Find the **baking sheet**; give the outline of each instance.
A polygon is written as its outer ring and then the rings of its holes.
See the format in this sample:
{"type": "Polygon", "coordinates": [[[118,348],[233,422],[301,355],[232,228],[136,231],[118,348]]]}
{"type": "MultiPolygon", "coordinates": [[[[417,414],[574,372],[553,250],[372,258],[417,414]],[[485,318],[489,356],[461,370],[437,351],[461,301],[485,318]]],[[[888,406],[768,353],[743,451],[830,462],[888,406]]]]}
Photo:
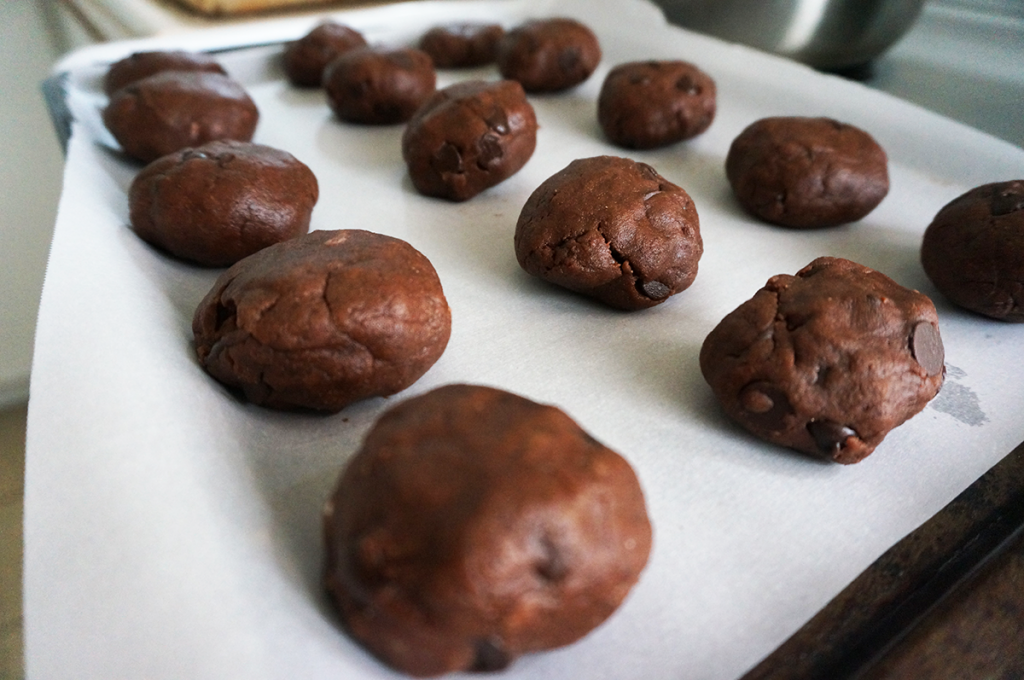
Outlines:
{"type": "MultiPolygon", "coordinates": [[[[1023,328],[979,319],[950,307],[931,287],[917,261],[921,233],[939,207],[974,185],[1024,176],[1024,151],[876,91],[783,60],[669,27],[655,7],[639,0],[494,0],[487,2],[421,2],[335,14],[379,43],[409,43],[434,23],[487,17],[512,25],[533,16],[572,15],[594,27],[605,51],[600,69],[573,92],[531,98],[541,123],[536,154],[517,176],[462,205],[416,195],[400,161],[400,129],[346,126],[331,115],[320,93],[291,89],[276,64],[279,45],[222,53],[224,65],[246,85],[262,111],[255,141],[286,149],[314,169],[322,189],[312,228],[365,228],[406,239],[430,258],[441,277],[453,314],[453,337],[443,357],[417,384],[396,397],[366,401],[333,416],[279,413],[241,403],[200,370],[191,349],[191,313],[219,272],[175,262],[146,247],[127,227],[126,189],[138,168],[110,151],[97,112],[102,65],[140,48],[223,49],[298,37],[313,23],[303,19],[88,48],[64,60],[73,125],[62,196],[40,312],[30,402],[25,500],[25,627],[29,678],[385,678],[395,676],[343,635],[320,587],[319,507],[373,420],[389,405],[442,384],[468,382],[494,385],[561,408],[634,465],[645,491],[655,534],[652,557],[638,585],[617,613],[577,645],[520,659],[504,675],[511,678],[736,678],[775,648],[887,548],[924,521],[1024,439],[1018,411],[1024,401],[1023,328]],[[792,273],[821,254],[851,258],[934,296],[946,345],[948,378],[940,396],[856,467],[825,464],[755,440],[725,419],[699,374],[699,344],[718,321],[778,272],[792,273]],[[705,251],[695,285],[654,310],[619,313],[529,278],[516,264],[511,241],[518,212],[535,186],[577,157],[623,154],[648,163],[692,194],[700,214],[705,251]],[[747,124],[765,115],[829,115],[868,129],[889,153],[892,190],[880,207],[858,224],[808,234],[768,227],[745,216],[731,198],[722,167],[729,143],[747,124]],[[604,75],[617,62],[648,58],[683,58],[702,66],[719,84],[719,116],[702,137],[661,151],[625,152],[602,141],[594,105],[604,75]]],[[[466,77],[497,77],[488,69],[441,73],[441,86],[466,77]]]]}

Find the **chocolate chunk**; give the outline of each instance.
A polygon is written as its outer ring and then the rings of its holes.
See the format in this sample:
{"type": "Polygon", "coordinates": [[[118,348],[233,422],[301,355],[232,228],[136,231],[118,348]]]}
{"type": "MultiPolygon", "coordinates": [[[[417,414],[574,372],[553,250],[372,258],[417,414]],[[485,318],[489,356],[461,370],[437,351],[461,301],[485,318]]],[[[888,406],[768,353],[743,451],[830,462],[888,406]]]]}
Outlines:
{"type": "Polygon", "coordinates": [[[944,347],[938,331],[931,323],[923,321],[916,324],[912,331],[910,339],[910,348],[913,356],[929,375],[937,375],[942,372],[944,365],[944,347]]]}
{"type": "Polygon", "coordinates": [[[831,456],[844,446],[848,438],[858,436],[853,429],[830,420],[812,420],[807,424],[807,428],[821,452],[831,456]]]}
{"type": "Polygon", "coordinates": [[[671,293],[671,289],[664,284],[658,281],[648,281],[643,283],[641,287],[644,295],[656,300],[660,300],[668,297],[671,293]]]}
{"type": "Polygon", "coordinates": [[[500,639],[496,637],[478,639],[475,644],[475,660],[469,672],[491,672],[503,670],[509,666],[513,659],[504,649],[500,639]]]}

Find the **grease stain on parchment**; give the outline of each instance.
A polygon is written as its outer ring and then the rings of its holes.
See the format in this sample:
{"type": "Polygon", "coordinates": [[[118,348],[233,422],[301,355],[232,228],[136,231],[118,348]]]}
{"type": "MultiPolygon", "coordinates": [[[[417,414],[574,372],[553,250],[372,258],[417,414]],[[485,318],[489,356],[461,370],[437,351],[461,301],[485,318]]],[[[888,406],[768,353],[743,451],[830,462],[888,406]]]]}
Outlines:
{"type": "Polygon", "coordinates": [[[957,420],[971,426],[980,426],[988,421],[986,414],[982,411],[977,393],[955,380],[966,378],[966,372],[954,366],[947,364],[947,372],[946,379],[939,393],[932,401],[930,406],[936,410],[951,416],[957,420]]]}

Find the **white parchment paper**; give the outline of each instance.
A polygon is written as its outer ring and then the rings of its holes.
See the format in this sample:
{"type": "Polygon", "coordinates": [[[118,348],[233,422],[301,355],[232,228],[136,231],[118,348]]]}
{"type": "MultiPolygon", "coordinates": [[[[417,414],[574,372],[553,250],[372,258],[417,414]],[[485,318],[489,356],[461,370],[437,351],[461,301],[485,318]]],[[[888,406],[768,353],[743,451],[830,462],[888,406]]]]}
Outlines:
{"type": "MultiPolygon", "coordinates": [[[[322,188],[313,229],[364,228],[403,238],[427,255],[440,274],[453,314],[453,334],[445,354],[420,382],[396,397],[366,401],[333,416],[277,413],[240,402],[200,370],[191,347],[191,313],[219,273],[176,262],[147,247],[127,227],[126,189],[138,168],[111,151],[98,117],[100,77],[107,63],[142,48],[215,49],[296,38],[311,27],[309,18],[97,47],[75,53],[57,68],[69,71],[69,103],[76,118],[40,314],[31,387],[25,502],[25,634],[29,678],[356,679],[394,676],[343,634],[320,587],[320,506],[374,419],[390,404],[446,383],[491,384],[564,409],[592,434],[627,457],[639,474],[655,530],[654,552],[638,585],[614,617],[576,645],[518,660],[505,674],[508,678],[736,678],[780,644],[888,547],[913,530],[1023,440],[1024,328],[981,319],[954,309],[938,295],[922,272],[917,254],[923,230],[940,207],[974,185],[1024,176],[1024,151],[878,92],[786,61],[667,26],[658,10],[640,0],[493,0],[481,2],[409,3],[336,15],[380,43],[410,43],[434,23],[490,18],[511,26],[530,16],[571,15],[594,27],[605,51],[601,67],[585,84],[566,94],[531,97],[541,125],[536,154],[515,177],[462,205],[426,198],[413,191],[400,156],[401,127],[368,128],[343,124],[331,115],[320,92],[290,88],[277,67],[278,45],[223,53],[223,63],[249,90],[262,111],[256,141],[286,149],[315,170],[322,188]],[[699,344],[718,321],[777,273],[793,273],[819,255],[846,256],[932,296],[939,310],[949,373],[941,395],[855,467],[825,464],[755,440],[725,419],[699,374],[699,344]],[[623,154],[649,163],[692,195],[700,213],[705,252],[695,285],[654,310],[619,313],[530,278],[516,264],[511,241],[518,212],[535,186],[577,157],[623,154]],[[783,114],[832,116],[869,130],[889,153],[892,192],[860,223],[816,233],[767,227],[743,214],[732,198],[722,168],[731,139],[758,117],[783,114]],[[596,123],[596,95],[609,68],[625,60],[678,57],[701,65],[719,84],[718,117],[705,135],[667,149],[629,153],[606,144],[596,123]]],[[[441,72],[440,86],[468,77],[497,78],[495,69],[441,72]]]]}

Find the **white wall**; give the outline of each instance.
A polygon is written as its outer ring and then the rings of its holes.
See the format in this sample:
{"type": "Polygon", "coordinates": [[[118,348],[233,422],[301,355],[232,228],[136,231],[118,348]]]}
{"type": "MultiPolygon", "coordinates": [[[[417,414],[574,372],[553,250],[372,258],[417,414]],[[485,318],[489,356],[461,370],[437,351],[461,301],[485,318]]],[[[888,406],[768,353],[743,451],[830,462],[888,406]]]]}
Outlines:
{"type": "Polygon", "coordinates": [[[35,319],[61,184],[63,158],[40,91],[40,84],[59,55],[60,48],[50,27],[53,17],[48,14],[58,0],[0,0],[0,407],[27,398],[35,319]]]}

